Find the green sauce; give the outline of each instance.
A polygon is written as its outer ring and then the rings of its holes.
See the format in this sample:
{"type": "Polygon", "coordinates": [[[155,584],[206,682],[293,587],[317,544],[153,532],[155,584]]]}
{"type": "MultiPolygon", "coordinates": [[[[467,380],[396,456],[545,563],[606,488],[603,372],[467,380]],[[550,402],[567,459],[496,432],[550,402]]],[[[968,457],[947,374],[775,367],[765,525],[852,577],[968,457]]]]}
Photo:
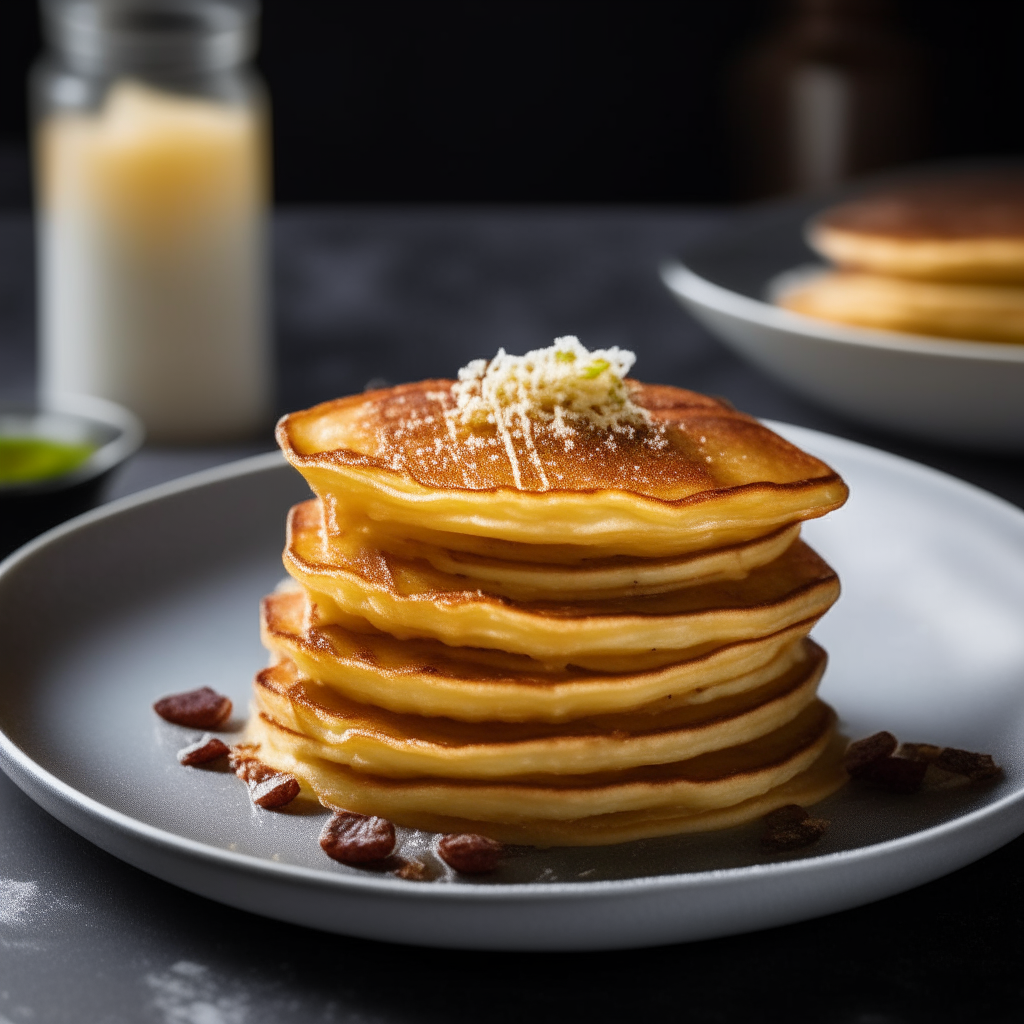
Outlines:
{"type": "Polygon", "coordinates": [[[96,446],[83,443],[65,443],[41,438],[0,436],[0,485],[28,483],[62,475],[78,467],[94,452],[96,446]]]}

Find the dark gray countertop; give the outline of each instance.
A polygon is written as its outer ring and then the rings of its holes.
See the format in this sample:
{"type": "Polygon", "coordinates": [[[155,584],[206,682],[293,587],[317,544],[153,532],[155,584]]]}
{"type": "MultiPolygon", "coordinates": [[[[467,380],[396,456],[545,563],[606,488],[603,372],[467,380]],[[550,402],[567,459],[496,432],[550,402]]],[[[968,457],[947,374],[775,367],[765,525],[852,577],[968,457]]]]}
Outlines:
{"type": "MultiPolygon", "coordinates": [[[[860,1024],[953,1020],[1016,1021],[1024,1011],[1020,969],[1024,947],[1023,839],[944,879],[871,906],[772,931],[689,945],[621,953],[532,955],[434,951],[346,939],[269,921],[194,897],[118,862],[58,824],[0,775],[0,1023],[154,1021],[163,1024],[260,1024],[264,1022],[553,1021],[575,1017],[597,1021],[684,1020],[693,1022],[799,1020],[860,1024]]],[[[729,214],[710,210],[575,210],[311,209],[282,212],[274,243],[280,410],[360,389],[372,378],[390,383],[452,373],[469,359],[504,346],[515,353],[573,332],[590,347],[620,343],[638,352],[638,376],[725,396],[744,410],[841,434],[927,462],[1024,505],[1024,461],[949,452],[866,432],[804,402],[733,357],[682,312],[656,279],[659,261],[725,222],[729,214]]],[[[26,217],[0,217],[0,398],[32,393],[32,232],[26,217]]],[[[207,449],[146,449],[113,481],[112,497],[271,446],[269,431],[251,444],[207,449]]]]}

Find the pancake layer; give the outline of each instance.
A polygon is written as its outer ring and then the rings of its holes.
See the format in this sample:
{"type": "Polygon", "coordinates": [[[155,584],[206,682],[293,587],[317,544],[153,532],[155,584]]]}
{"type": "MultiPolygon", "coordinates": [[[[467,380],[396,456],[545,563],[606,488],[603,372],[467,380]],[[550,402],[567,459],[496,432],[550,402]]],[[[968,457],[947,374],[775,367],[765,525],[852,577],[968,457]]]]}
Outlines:
{"type": "MultiPolygon", "coordinates": [[[[551,819],[511,822],[486,822],[447,815],[417,813],[406,816],[405,825],[429,832],[486,834],[502,842],[540,846],[598,846],[670,835],[723,830],[761,818],[777,808],[791,804],[809,806],[831,795],[848,780],[841,763],[847,740],[836,734],[814,764],[788,781],[760,795],[727,807],[694,813],[672,807],[614,813],[564,821],[551,819]]],[[[320,782],[325,792],[330,785],[330,769],[320,763],[299,760],[287,750],[276,750],[268,746],[266,757],[280,770],[320,782]]],[[[309,782],[304,782],[307,795],[319,799],[309,782]]]]}
{"type": "MultiPolygon", "coordinates": [[[[669,557],[742,543],[798,521],[819,516],[843,504],[847,491],[840,478],[825,465],[719,401],[680,389],[631,383],[633,398],[649,418],[649,425],[603,429],[543,423],[524,416],[518,427],[499,436],[498,428],[466,427],[456,419],[451,380],[431,380],[333,401],[283,418],[276,434],[283,451],[320,497],[332,497],[353,513],[415,539],[422,539],[451,550],[475,550],[463,538],[484,538],[521,544],[563,546],[562,557],[606,556],[669,557]]],[[[531,549],[525,560],[542,562],[531,549]]]]}
{"type": "Polygon", "coordinates": [[[984,284],[943,283],[854,272],[834,272],[817,277],[779,296],[778,305],[809,316],[880,329],[964,339],[1003,342],[1024,342],[1024,287],[984,284]]]}
{"type": "Polygon", "coordinates": [[[1024,284],[1024,176],[1019,173],[993,172],[940,178],[871,194],[825,211],[808,228],[808,242],[820,253],[840,267],[881,275],[937,281],[1024,284]]]}
{"type": "Polygon", "coordinates": [[[590,716],[627,712],[660,701],[699,703],[758,687],[791,668],[801,657],[801,642],[817,620],[806,620],[766,637],[722,646],[707,645],[686,651],[663,652],[670,662],[645,669],[640,658],[605,659],[594,668],[572,667],[551,670],[532,659],[499,651],[451,647],[432,640],[403,641],[380,631],[357,633],[339,626],[311,624],[308,596],[303,590],[277,592],[263,600],[262,641],[275,657],[293,660],[300,673],[352,700],[395,712],[473,722],[566,722],[590,716]]]}
{"type": "Polygon", "coordinates": [[[345,764],[372,774],[392,777],[445,776],[456,778],[510,778],[536,773],[589,773],[677,761],[749,741],[786,723],[814,699],[825,664],[825,652],[808,641],[801,645],[796,663],[758,687],[700,702],[666,698],[636,710],[576,719],[566,723],[471,723],[450,719],[401,715],[344,698],[336,690],[300,676],[294,661],[284,660],[258,674],[255,687],[256,707],[269,719],[305,737],[314,745],[320,758],[345,764]]]}
{"type": "MultiPolygon", "coordinates": [[[[275,768],[297,774],[324,805],[380,815],[411,828],[431,828],[439,822],[459,819],[475,823],[473,830],[502,839],[533,830],[536,842],[564,842],[572,846],[574,834],[594,843],[602,841],[594,819],[615,815],[668,819],[691,819],[760,798],[812,768],[830,747],[835,731],[834,712],[816,701],[785,726],[749,743],[675,763],[576,776],[550,775],[508,782],[443,779],[392,779],[365,773],[319,758],[316,744],[261,715],[254,719],[250,737],[260,745],[260,757],[275,768]]],[[[828,793],[845,779],[840,766],[831,766],[823,787],[828,793]]],[[[734,813],[721,828],[746,820],[734,813]]],[[[675,827],[645,833],[658,834],[687,829],[675,827]]],[[[708,820],[691,824],[706,827],[708,820]]]]}
{"type": "MultiPolygon", "coordinates": [[[[426,562],[441,574],[463,578],[465,587],[477,587],[490,594],[521,601],[546,600],[574,601],[657,594],[689,586],[725,580],[737,580],[781,555],[799,536],[800,524],[793,524],[746,543],[670,558],[649,559],[626,556],[574,560],[568,564],[549,561],[527,561],[449,549],[425,541],[383,532],[368,522],[338,524],[337,515],[325,510],[327,558],[334,562],[352,558],[354,551],[374,549],[409,560],[426,562]]],[[[539,549],[536,556],[544,558],[547,553],[539,549]]]]}
{"type": "Polygon", "coordinates": [[[564,665],[577,658],[682,649],[702,643],[722,644],[769,635],[805,619],[820,616],[838,598],[839,586],[834,571],[800,540],[790,545],[779,557],[740,580],[705,584],[654,595],[564,603],[551,601],[516,602],[467,588],[465,579],[439,572],[427,563],[406,560],[379,551],[325,552],[322,510],[318,502],[307,502],[291,510],[284,560],[287,571],[311,594],[322,622],[348,622],[357,617],[399,638],[429,637],[453,646],[484,647],[522,654],[546,662],[564,665]]]}

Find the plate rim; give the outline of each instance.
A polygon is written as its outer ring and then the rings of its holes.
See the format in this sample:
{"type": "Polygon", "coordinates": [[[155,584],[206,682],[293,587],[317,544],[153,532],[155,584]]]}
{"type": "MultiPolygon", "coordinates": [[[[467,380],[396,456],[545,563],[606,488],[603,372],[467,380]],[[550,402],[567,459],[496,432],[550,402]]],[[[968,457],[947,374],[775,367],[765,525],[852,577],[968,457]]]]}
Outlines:
{"type": "MultiPolygon", "coordinates": [[[[921,846],[931,846],[961,832],[1005,816],[1024,803],[1024,784],[985,806],[908,835],[862,847],[771,863],[624,879],[483,884],[464,880],[459,885],[413,886],[398,878],[343,874],[262,859],[248,854],[224,849],[146,823],[90,797],[38,764],[0,728],[0,767],[38,805],[36,794],[22,783],[22,775],[66,805],[131,838],[174,855],[270,881],[327,887],[331,890],[388,896],[402,895],[421,901],[513,901],[526,898],[548,902],[690,889],[832,870],[846,863],[882,860],[921,846]]],[[[130,495],[79,516],[41,535],[0,562],[0,581],[38,551],[95,523],[187,491],[194,491],[237,477],[279,471],[287,466],[279,452],[269,452],[208,469],[130,495]]],[[[812,446],[820,439],[874,462],[898,466],[901,471],[946,488],[968,493],[1024,528],[1024,512],[1014,504],[971,483],[899,455],[807,427],[766,420],[765,425],[785,436],[803,435],[802,443],[812,446]]],[[[1024,832],[1023,816],[1016,831],[1024,832]]]]}

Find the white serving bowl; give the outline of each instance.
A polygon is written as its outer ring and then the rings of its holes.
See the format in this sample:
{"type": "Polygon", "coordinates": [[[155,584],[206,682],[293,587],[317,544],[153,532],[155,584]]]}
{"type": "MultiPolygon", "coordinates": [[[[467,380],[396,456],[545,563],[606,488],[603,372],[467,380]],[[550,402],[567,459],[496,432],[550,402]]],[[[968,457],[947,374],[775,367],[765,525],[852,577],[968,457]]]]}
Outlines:
{"type": "Polygon", "coordinates": [[[726,231],[662,268],[662,279],[686,308],[727,346],[791,388],[832,411],[877,428],[947,445],[1001,452],[1024,452],[1024,345],[944,339],[850,326],[797,314],[770,304],[784,274],[804,271],[816,258],[803,241],[803,226],[809,215],[838,200],[834,195],[826,200],[795,202],[746,212],[726,231]]]}

